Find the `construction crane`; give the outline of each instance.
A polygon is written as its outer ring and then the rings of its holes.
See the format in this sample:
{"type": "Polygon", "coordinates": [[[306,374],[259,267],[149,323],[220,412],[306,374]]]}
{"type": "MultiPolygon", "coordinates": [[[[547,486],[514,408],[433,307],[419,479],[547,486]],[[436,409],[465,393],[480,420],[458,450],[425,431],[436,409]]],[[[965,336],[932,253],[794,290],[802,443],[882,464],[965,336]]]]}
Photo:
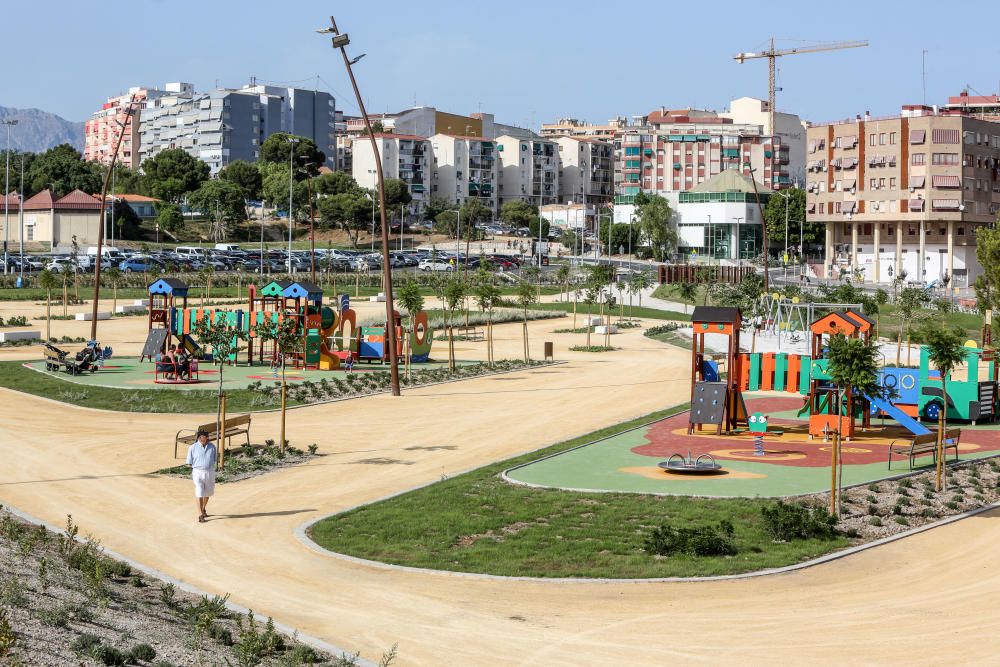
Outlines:
{"type": "Polygon", "coordinates": [[[775,50],[775,38],[771,37],[769,49],[759,52],[746,52],[737,54],[734,59],[741,64],[748,60],[754,59],[767,58],[769,67],[769,87],[768,96],[769,122],[768,135],[772,137],[775,133],[775,86],[776,58],[781,56],[864,47],[868,47],[868,40],[826,43],[806,47],[775,50]]]}

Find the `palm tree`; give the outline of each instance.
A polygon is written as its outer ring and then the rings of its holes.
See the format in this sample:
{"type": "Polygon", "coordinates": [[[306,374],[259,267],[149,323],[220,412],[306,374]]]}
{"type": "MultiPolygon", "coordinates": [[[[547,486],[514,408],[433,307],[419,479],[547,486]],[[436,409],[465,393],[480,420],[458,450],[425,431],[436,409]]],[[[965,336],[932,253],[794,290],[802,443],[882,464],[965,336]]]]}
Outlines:
{"type": "Polygon", "coordinates": [[[951,372],[965,361],[967,352],[963,345],[964,334],[959,328],[948,329],[939,322],[928,322],[923,329],[922,335],[928,350],[928,358],[940,372],[942,395],[942,403],[939,413],[939,427],[937,439],[936,474],[936,490],[942,490],[942,474],[948,398],[947,391],[947,381],[951,372]]]}
{"type": "Polygon", "coordinates": [[[687,309],[689,302],[693,303],[697,293],[697,285],[689,282],[683,282],[675,284],[674,291],[684,304],[684,312],[687,313],[687,309]]]}
{"type": "Polygon", "coordinates": [[[652,284],[651,278],[647,272],[642,272],[634,276],[634,278],[638,296],[638,304],[641,309],[642,305],[641,300],[642,298],[642,292],[650,287],[652,284]]]}
{"type": "Polygon", "coordinates": [[[516,299],[517,303],[522,309],[523,318],[522,322],[523,342],[524,360],[526,364],[530,361],[530,352],[528,336],[527,313],[529,307],[535,302],[536,292],[530,282],[522,279],[517,285],[516,294],[516,299]]]}
{"type": "Polygon", "coordinates": [[[410,361],[412,354],[410,347],[412,338],[414,334],[415,318],[418,312],[422,311],[424,304],[424,299],[417,281],[411,278],[406,281],[396,292],[396,298],[402,308],[406,310],[409,329],[406,339],[406,348],[404,352],[404,361],[406,377],[410,377],[411,366],[410,361]]]}
{"type": "Polygon", "coordinates": [[[47,343],[51,338],[50,332],[51,312],[51,291],[58,286],[58,281],[54,273],[50,269],[45,269],[39,275],[39,286],[46,290],[46,334],[45,339],[47,343]]]}
{"type": "Polygon", "coordinates": [[[113,293],[113,300],[112,313],[116,312],[117,300],[117,289],[120,281],[123,275],[121,271],[116,267],[112,266],[104,272],[105,276],[112,285],[113,293]]]}

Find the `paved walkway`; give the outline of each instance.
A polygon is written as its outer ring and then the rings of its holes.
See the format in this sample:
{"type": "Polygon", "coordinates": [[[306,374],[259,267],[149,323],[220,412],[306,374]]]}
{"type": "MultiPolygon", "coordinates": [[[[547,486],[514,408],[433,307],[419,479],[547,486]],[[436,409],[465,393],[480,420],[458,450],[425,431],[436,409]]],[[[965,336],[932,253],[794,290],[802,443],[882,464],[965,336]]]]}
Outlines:
{"type": "MultiPolygon", "coordinates": [[[[210,506],[214,520],[198,525],[188,481],[148,477],[147,472],[170,463],[170,439],[177,428],[201,421],[201,416],[115,414],[76,408],[0,390],[0,501],[59,525],[71,511],[77,523],[114,550],[206,590],[232,593],[233,600],[330,642],[374,656],[398,641],[401,665],[582,665],[906,663],[910,665],[994,663],[998,645],[1000,576],[1000,512],[989,513],[813,569],[764,579],[696,584],[578,583],[491,580],[387,570],[316,553],[294,539],[293,530],[303,522],[685,400],[688,354],[666,348],[632,330],[614,338],[623,351],[598,357],[565,353],[572,336],[548,333],[564,323],[532,322],[532,341],[552,340],[567,365],[407,392],[401,399],[381,396],[293,411],[289,438],[296,444],[319,443],[322,460],[222,488],[210,506]]],[[[519,326],[498,327],[498,357],[515,355],[520,347],[519,326]]],[[[277,433],[276,415],[259,415],[253,424],[257,438],[277,433]]],[[[475,344],[458,344],[460,357],[477,353],[475,344]]]]}

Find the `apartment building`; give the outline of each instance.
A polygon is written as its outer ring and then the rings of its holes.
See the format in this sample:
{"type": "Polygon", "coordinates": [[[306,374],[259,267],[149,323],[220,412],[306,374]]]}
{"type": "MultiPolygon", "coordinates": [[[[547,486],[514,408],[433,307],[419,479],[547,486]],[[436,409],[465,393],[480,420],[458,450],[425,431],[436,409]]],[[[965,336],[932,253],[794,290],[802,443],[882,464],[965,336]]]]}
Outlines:
{"type": "Polygon", "coordinates": [[[679,193],[674,222],[677,226],[678,238],[678,253],[682,255],[723,260],[753,259],[763,252],[763,226],[760,212],[774,192],[761,183],[754,183],[737,169],[727,169],[687,191],[679,193]]]}
{"type": "Polygon", "coordinates": [[[958,96],[949,96],[947,104],[940,108],[945,111],[961,113],[965,115],[984,120],[1000,121],[1000,95],[969,95],[969,90],[962,90],[958,96]]]}
{"type": "Polygon", "coordinates": [[[763,125],[755,122],[737,123],[732,118],[708,110],[690,109],[670,110],[662,107],[639,119],[639,124],[627,126],[615,137],[616,165],[615,172],[616,204],[631,205],[639,192],[656,193],[668,197],[675,205],[678,193],[688,191],[723,171],[734,169],[747,176],[751,176],[771,189],[781,189],[793,186],[793,174],[801,170],[795,161],[788,145],[783,143],[781,136],[768,136],[763,133],[763,125]]]}
{"type": "Polygon", "coordinates": [[[432,156],[432,193],[460,205],[470,198],[477,198],[495,213],[499,213],[499,172],[498,147],[495,141],[479,136],[456,136],[439,133],[430,137],[432,156]]]}
{"type": "Polygon", "coordinates": [[[807,219],[826,224],[824,277],[835,277],[842,272],[860,273],[865,281],[887,283],[902,274],[923,284],[948,279],[954,287],[970,286],[981,271],[975,255],[975,229],[995,222],[1000,204],[1000,123],[969,117],[960,110],[951,111],[916,105],[903,107],[900,115],[883,118],[858,116],[851,120],[813,125],[807,131],[807,219]]]}
{"type": "Polygon", "coordinates": [[[332,169],[337,168],[337,145],[336,134],[338,117],[333,96],[323,91],[270,86],[252,83],[236,91],[241,94],[258,96],[261,109],[265,111],[265,138],[276,132],[284,132],[311,139],[326,156],[326,165],[332,169]]]}
{"type": "Polygon", "coordinates": [[[499,197],[501,206],[508,201],[522,200],[527,201],[539,207],[559,202],[559,156],[558,145],[554,140],[507,135],[499,136],[496,141],[500,162],[500,180],[499,197]]]}
{"type": "MultiPolygon", "coordinates": [[[[412,199],[408,207],[410,214],[419,212],[429,198],[430,176],[430,142],[425,138],[413,135],[381,133],[375,136],[382,165],[384,179],[400,179],[406,184],[412,199]]],[[[370,140],[358,140],[354,148],[352,162],[352,176],[361,187],[373,190],[377,188],[377,167],[370,140]]]]}
{"type": "Polygon", "coordinates": [[[138,168],[141,115],[147,104],[166,93],[163,91],[140,87],[132,87],[125,94],[109,98],[99,111],[93,113],[85,123],[85,142],[83,156],[85,160],[110,165],[116,143],[121,131],[125,132],[118,154],[117,163],[129,168],[138,168]],[[132,115],[127,114],[129,103],[133,102],[133,111],[132,115]]]}
{"type": "Polygon", "coordinates": [[[573,118],[560,118],[556,123],[542,124],[539,133],[542,137],[554,137],[565,136],[595,139],[611,142],[619,131],[627,125],[627,121],[623,116],[615,119],[610,120],[605,125],[593,124],[573,118]]]}
{"type": "Polygon", "coordinates": [[[559,203],[581,203],[593,208],[605,205],[611,202],[613,197],[613,177],[614,151],[612,143],[589,138],[563,136],[565,137],[552,137],[557,146],[559,161],[558,188],[559,203]]]}

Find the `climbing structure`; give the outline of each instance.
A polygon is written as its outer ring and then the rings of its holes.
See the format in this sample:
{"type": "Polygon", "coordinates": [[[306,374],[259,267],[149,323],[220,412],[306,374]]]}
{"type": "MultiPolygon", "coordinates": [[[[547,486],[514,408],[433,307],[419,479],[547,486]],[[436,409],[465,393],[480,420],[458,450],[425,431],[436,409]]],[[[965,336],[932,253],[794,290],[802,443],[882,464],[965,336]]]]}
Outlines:
{"type": "Polygon", "coordinates": [[[832,312],[810,324],[811,337],[810,388],[808,399],[809,413],[809,431],[811,437],[825,437],[837,429],[844,438],[853,438],[855,427],[855,417],[860,410],[864,427],[869,426],[870,412],[867,397],[848,390],[842,400],[838,399],[837,388],[830,382],[828,353],[830,337],[840,334],[850,338],[859,338],[866,341],[873,329],[874,323],[856,310],[832,312]]]}
{"type": "Polygon", "coordinates": [[[701,306],[695,308],[692,317],[693,333],[692,337],[691,402],[688,433],[705,424],[715,425],[717,434],[730,433],[741,424],[746,424],[747,413],[740,386],[743,358],[739,353],[739,335],[742,321],[739,308],[701,306]],[[727,337],[725,365],[725,374],[721,373],[718,364],[706,356],[706,337],[709,333],[727,337]]]}

